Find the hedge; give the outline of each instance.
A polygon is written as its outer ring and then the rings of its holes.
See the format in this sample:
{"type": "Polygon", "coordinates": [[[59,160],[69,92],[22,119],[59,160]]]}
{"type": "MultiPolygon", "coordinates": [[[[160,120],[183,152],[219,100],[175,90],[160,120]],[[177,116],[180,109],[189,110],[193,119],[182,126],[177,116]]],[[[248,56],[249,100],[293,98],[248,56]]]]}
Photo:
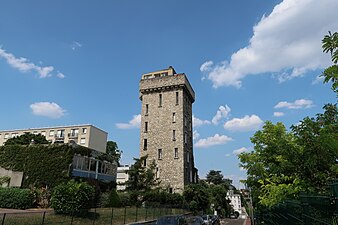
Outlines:
{"type": "Polygon", "coordinates": [[[28,189],[8,188],[1,188],[0,186],[0,208],[24,209],[31,208],[33,205],[34,196],[32,192],[28,189]]]}

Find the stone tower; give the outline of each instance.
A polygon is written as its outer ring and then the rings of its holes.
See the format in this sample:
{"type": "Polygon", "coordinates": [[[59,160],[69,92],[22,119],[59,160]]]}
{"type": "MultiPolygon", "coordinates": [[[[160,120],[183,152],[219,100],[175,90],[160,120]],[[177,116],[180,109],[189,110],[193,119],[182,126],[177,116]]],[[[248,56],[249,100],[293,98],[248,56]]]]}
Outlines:
{"type": "Polygon", "coordinates": [[[195,94],[185,74],[177,74],[172,66],[167,69],[161,70],[149,73],[143,74],[140,83],[140,99],[142,103],[140,141],[140,157],[148,155],[148,159],[142,163],[147,166],[154,160],[156,164],[156,177],[160,182],[160,186],[171,192],[182,193],[185,185],[197,182],[197,170],[194,166],[193,143],[192,118],[192,104],[195,99],[195,94]]]}

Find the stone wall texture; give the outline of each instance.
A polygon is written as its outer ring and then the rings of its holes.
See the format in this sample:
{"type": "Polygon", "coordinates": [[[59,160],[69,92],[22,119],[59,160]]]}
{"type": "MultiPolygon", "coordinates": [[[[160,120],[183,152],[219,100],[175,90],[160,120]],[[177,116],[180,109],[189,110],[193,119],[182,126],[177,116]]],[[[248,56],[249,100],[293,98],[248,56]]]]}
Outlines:
{"type": "Polygon", "coordinates": [[[140,141],[140,157],[148,155],[147,166],[154,160],[157,166],[157,176],[160,181],[161,187],[176,193],[182,193],[184,189],[184,185],[195,182],[196,178],[194,171],[194,162],[192,136],[192,103],[194,102],[195,94],[184,74],[149,79],[140,81],[140,98],[142,102],[140,141]],[[144,148],[144,140],[147,139],[147,149],[144,148]],[[177,152],[175,157],[175,148],[177,152]],[[162,99],[160,104],[160,98],[162,99]]]}

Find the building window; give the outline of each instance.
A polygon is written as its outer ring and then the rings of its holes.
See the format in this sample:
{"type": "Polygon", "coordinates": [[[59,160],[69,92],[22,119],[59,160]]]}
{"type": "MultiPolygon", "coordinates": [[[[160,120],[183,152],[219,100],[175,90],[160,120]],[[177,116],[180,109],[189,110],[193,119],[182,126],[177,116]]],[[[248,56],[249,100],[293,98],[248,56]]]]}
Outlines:
{"type": "Polygon", "coordinates": [[[49,133],[49,135],[50,137],[54,136],[54,130],[50,130],[49,133]]]}
{"type": "Polygon", "coordinates": [[[68,134],[72,137],[77,137],[78,135],[79,130],[77,129],[71,129],[70,134],[68,134]]]}
{"type": "Polygon", "coordinates": [[[143,148],[145,150],[147,150],[147,139],[144,139],[143,148]]]}
{"type": "Polygon", "coordinates": [[[162,149],[158,149],[158,159],[161,160],[162,158],[162,149]]]}
{"type": "Polygon", "coordinates": [[[36,135],[38,134],[38,131],[34,131],[33,134],[36,135]]]}
{"type": "Polygon", "coordinates": [[[85,138],[81,138],[80,143],[81,144],[85,144],[86,143],[86,139],[85,138]]]}
{"type": "Polygon", "coordinates": [[[174,142],[175,140],[176,142],[176,132],[177,131],[173,130],[173,138],[172,136],[174,142]]]}
{"type": "Polygon", "coordinates": [[[174,151],[174,158],[177,159],[178,157],[178,148],[175,148],[174,151]]]}
{"type": "Polygon", "coordinates": [[[8,139],[9,138],[9,134],[7,133],[4,134],[4,139],[8,139]]]}
{"type": "Polygon", "coordinates": [[[186,160],[189,164],[190,159],[190,155],[189,152],[186,152],[186,158],[187,156],[186,160]]]}
{"type": "Polygon", "coordinates": [[[144,159],[143,164],[144,168],[145,167],[147,166],[147,162],[146,159],[144,159]]]}
{"type": "Polygon", "coordinates": [[[176,105],[180,104],[179,103],[179,92],[176,92],[176,105]]]}
{"type": "Polygon", "coordinates": [[[176,121],[176,113],[174,112],[172,116],[172,122],[175,123],[176,121]]]}
{"type": "Polygon", "coordinates": [[[184,143],[187,144],[187,133],[185,133],[184,136],[184,143]]]}
{"type": "Polygon", "coordinates": [[[41,134],[42,136],[46,136],[46,131],[42,131],[41,134]]]}
{"type": "Polygon", "coordinates": [[[87,133],[87,128],[82,128],[82,133],[85,134],[87,133]]]}
{"type": "Polygon", "coordinates": [[[184,116],[184,126],[187,127],[187,118],[188,117],[184,116]]]}
{"type": "Polygon", "coordinates": [[[148,122],[145,122],[144,132],[146,132],[144,133],[148,132],[148,122]]]}
{"type": "Polygon", "coordinates": [[[162,107],[162,94],[159,94],[159,107],[162,107]]]}
{"type": "Polygon", "coordinates": [[[156,171],[156,179],[159,179],[160,177],[159,168],[157,166],[156,171]]]}
{"type": "Polygon", "coordinates": [[[149,111],[149,106],[150,105],[146,104],[145,115],[148,115],[149,111]]]}
{"type": "Polygon", "coordinates": [[[57,137],[62,138],[64,137],[65,131],[63,130],[57,130],[57,137]]]}

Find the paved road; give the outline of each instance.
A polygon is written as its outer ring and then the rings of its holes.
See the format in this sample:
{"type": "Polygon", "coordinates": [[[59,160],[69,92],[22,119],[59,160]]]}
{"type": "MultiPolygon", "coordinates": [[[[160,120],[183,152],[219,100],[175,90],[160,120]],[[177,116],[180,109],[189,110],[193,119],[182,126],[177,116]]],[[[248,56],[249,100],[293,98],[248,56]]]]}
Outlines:
{"type": "Polygon", "coordinates": [[[243,225],[243,224],[245,220],[243,219],[225,219],[221,221],[221,225],[243,225]]]}

